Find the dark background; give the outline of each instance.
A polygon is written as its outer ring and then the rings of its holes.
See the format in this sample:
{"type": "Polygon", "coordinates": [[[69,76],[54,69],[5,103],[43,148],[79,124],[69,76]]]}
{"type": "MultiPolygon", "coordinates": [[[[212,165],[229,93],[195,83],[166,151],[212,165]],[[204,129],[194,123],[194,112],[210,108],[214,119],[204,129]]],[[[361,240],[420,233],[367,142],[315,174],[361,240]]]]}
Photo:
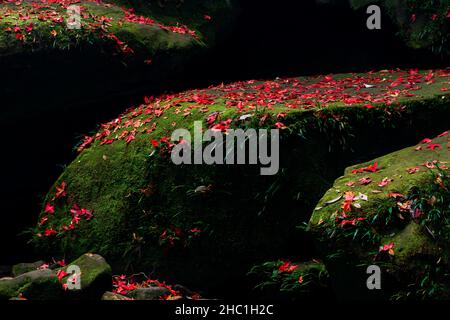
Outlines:
{"type": "Polygon", "coordinates": [[[93,132],[98,124],[116,116],[127,108],[142,102],[142,96],[211,85],[229,81],[342,72],[352,72],[391,68],[429,68],[446,67],[444,60],[425,51],[413,51],[405,47],[387,16],[382,16],[382,30],[367,30],[366,25],[367,14],[363,11],[354,12],[344,0],[332,5],[318,4],[314,1],[279,1],[249,0],[240,2],[240,15],[232,32],[222,34],[220,44],[190,63],[182,73],[158,83],[137,83],[132,81],[138,71],[131,69],[119,69],[115,75],[124,80],[121,90],[111,92],[107,82],[100,84],[100,90],[87,94],[82,84],[102,73],[107,77],[113,66],[87,54],[64,54],[34,58],[19,58],[12,64],[0,64],[3,73],[0,88],[3,97],[0,122],[2,153],[0,159],[2,181],[0,185],[0,245],[1,251],[0,264],[7,264],[23,261],[30,261],[36,258],[26,244],[29,236],[17,236],[20,232],[36,223],[43,197],[63,170],[63,165],[71,162],[76,155],[73,148],[83,133],[93,132]],[[66,86],[61,78],[69,72],[70,76],[66,86]]]}

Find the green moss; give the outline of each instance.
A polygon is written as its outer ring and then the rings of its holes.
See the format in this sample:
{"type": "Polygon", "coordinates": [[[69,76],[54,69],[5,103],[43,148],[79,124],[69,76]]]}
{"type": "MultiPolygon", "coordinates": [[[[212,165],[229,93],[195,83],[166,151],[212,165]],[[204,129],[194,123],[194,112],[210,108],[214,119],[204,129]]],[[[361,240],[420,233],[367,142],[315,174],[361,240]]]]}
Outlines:
{"type": "Polygon", "coordinates": [[[0,282],[0,300],[6,300],[10,298],[17,297],[21,294],[26,298],[32,300],[59,300],[62,296],[62,288],[55,273],[50,270],[37,270],[20,275],[16,278],[8,279],[2,279],[0,282]]]}
{"type": "MultiPolygon", "coordinates": [[[[75,267],[80,269],[80,274],[77,273],[76,277],[80,280],[81,288],[67,291],[67,295],[72,298],[79,299],[100,299],[104,292],[111,290],[112,286],[112,273],[111,268],[107,262],[100,256],[95,254],[85,253],[77,259],[61,269],[67,272],[69,268],[75,267]]],[[[68,277],[63,279],[69,279],[68,277]]]]}
{"type": "Polygon", "coordinates": [[[387,244],[389,240],[395,244],[395,263],[401,266],[404,270],[407,269],[411,270],[417,267],[416,263],[420,261],[420,256],[439,256],[441,250],[439,248],[436,244],[430,241],[429,237],[426,233],[426,230],[417,223],[411,222],[404,229],[391,238],[384,238],[382,242],[387,244]]]}
{"type": "MultiPolygon", "coordinates": [[[[347,168],[344,176],[336,180],[333,186],[319,202],[310,220],[309,229],[318,241],[324,255],[335,256],[340,253],[340,259],[328,259],[329,269],[334,271],[332,276],[347,279],[352,274],[336,266],[345,260],[353,262],[353,269],[358,265],[381,264],[387,273],[386,278],[391,280],[389,290],[384,293],[385,297],[396,296],[396,292],[406,289],[410,282],[419,282],[425,269],[435,270],[439,269],[448,270],[448,264],[446,251],[449,244],[446,234],[449,223],[447,217],[449,197],[447,189],[436,183],[437,179],[445,180],[446,166],[450,159],[450,152],[447,145],[448,135],[443,135],[432,140],[432,144],[440,144],[440,149],[430,150],[427,143],[421,143],[422,150],[417,151],[415,145],[365,163],[347,168]],[[355,196],[362,194],[368,197],[368,201],[358,200],[353,202],[351,210],[346,212],[348,220],[359,218],[364,219],[353,226],[341,226],[338,217],[344,212],[341,206],[345,200],[337,198],[350,190],[355,196]],[[352,173],[352,171],[366,167],[378,163],[377,172],[352,173]],[[379,247],[389,244],[394,245],[391,257],[379,247]],[[358,180],[364,177],[369,177],[373,182],[363,186],[358,180]],[[378,185],[385,177],[393,180],[382,188],[378,185]],[[407,172],[412,168],[419,168],[419,172],[411,173],[407,172]],[[435,196],[437,205],[427,204],[435,196]],[[424,164],[436,162],[429,170],[424,164]],[[392,193],[403,194],[396,199],[392,198],[392,193]],[[438,220],[432,217],[439,213],[438,220]],[[355,208],[354,203],[359,204],[360,208],[355,208]],[[416,218],[411,218],[411,214],[417,214],[416,218]],[[440,174],[439,167],[443,170],[440,174]],[[402,206],[407,206],[405,211],[402,206]]],[[[432,276],[443,285],[449,281],[443,276],[432,276]]],[[[409,296],[417,299],[419,290],[411,288],[409,296]]],[[[426,298],[435,297],[437,293],[431,294],[427,292],[426,298]]],[[[345,283],[337,290],[345,290],[345,283]]],[[[424,293],[418,298],[425,298],[424,293]]]]}
{"type": "Polygon", "coordinates": [[[36,270],[45,263],[43,262],[45,261],[35,261],[37,262],[29,263],[23,263],[17,264],[12,267],[12,273],[14,276],[18,276],[25,273],[36,270]]]}
{"type": "MultiPolygon", "coordinates": [[[[445,76],[415,92],[417,97],[403,97],[389,106],[382,105],[369,109],[362,105],[347,106],[337,101],[327,108],[321,107],[290,109],[280,103],[271,109],[247,110],[253,116],[248,124],[237,120],[242,114],[226,105],[228,101],[217,88],[188,92],[172,98],[157,100],[153,105],[168,109],[159,117],[154,116],[145,126],[128,125],[104,136],[113,139],[136,128],[135,140],[128,144],[123,140],[116,140],[108,145],[100,145],[101,139],[95,141],[70,164],[54,186],[67,182],[67,198],[56,201],[56,212],[47,224],[36,229],[41,236],[34,239],[36,247],[54,253],[58,251],[72,257],[88,252],[96,252],[105,256],[115,269],[152,270],[164,278],[193,287],[223,288],[230,280],[243,278],[255,261],[269,261],[274,253],[298,254],[297,248],[285,246],[305,236],[294,228],[300,223],[308,221],[313,208],[345,166],[360,159],[370,159],[372,154],[381,154],[403,145],[412,137],[419,139],[419,134],[446,128],[449,105],[447,97],[440,89],[445,84],[445,76]],[[174,166],[164,148],[155,150],[149,141],[170,135],[174,128],[185,128],[192,130],[194,120],[205,120],[206,116],[215,111],[221,112],[218,120],[234,119],[233,126],[246,127],[273,127],[278,113],[288,111],[282,122],[289,128],[282,131],[280,172],[276,176],[260,177],[258,168],[251,166],[174,166]],[[90,221],[82,221],[75,230],[48,238],[42,236],[46,228],[53,227],[57,229],[72,218],[67,213],[75,203],[92,211],[94,218],[90,221]],[[203,113],[192,98],[193,94],[208,94],[214,101],[203,113]],[[194,191],[202,185],[208,192],[200,193],[194,191]],[[203,230],[199,235],[189,232],[195,228],[203,230]],[[170,241],[161,235],[165,233],[172,237],[170,241]]],[[[123,121],[143,122],[150,116],[144,112],[146,104],[119,117],[123,121]]],[[[54,195],[53,187],[44,202],[50,202],[54,195]]],[[[335,75],[336,78],[350,78],[356,75],[335,75]]],[[[318,78],[301,79],[313,84],[318,78]]],[[[382,74],[388,78],[396,78],[398,74],[382,74]]],[[[390,160],[383,160],[382,166],[387,166],[390,160]]],[[[256,92],[249,87],[247,93],[256,92]]],[[[331,197],[329,192],[324,199],[331,197]]]]}
{"type": "MultiPolygon", "coordinates": [[[[144,16],[155,21],[155,26],[124,21],[124,11],[118,5],[88,2],[80,4],[86,9],[82,13],[89,13],[91,16],[83,16],[81,22],[83,27],[79,30],[69,30],[65,24],[38,20],[39,9],[32,9],[28,3],[22,3],[18,6],[7,4],[0,4],[0,16],[10,14],[0,19],[0,54],[9,55],[18,53],[43,51],[48,52],[55,49],[64,50],[70,50],[94,46],[98,50],[115,55],[125,48],[117,48],[115,41],[107,38],[111,35],[115,35],[139,56],[148,59],[159,50],[165,51],[196,47],[202,47],[201,34],[197,31],[198,39],[192,36],[164,30],[157,25],[164,19],[164,11],[153,17],[148,11],[144,16]],[[16,40],[16,32],[6,30],[17,26],[21,28],[20,33],[24,35],[24,40],[16,40]],[[33,12],[28,20],[22,20],[18,19],[19,12],[26,13],[33,12]],[[24,28],[33,23],[33,30],[25,33],[24,28]],[[101,22],[104,17],[112,20],[106,23],[101,22]],[[53,36],[51,32],[57,32],[53,36]]],[[[65,9],[56,4],[49,4],[48,6],[64,18],[66,14],[65,9]]]]}

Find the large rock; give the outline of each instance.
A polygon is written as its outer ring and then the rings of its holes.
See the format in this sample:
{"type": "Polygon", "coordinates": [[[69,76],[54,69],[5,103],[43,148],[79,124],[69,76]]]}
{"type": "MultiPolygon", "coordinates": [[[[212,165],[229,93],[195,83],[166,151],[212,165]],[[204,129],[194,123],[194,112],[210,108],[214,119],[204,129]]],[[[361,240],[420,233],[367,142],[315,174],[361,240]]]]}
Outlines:
{"type": "Polygon", "coordinates": [[[12,267],[12,273],[14,277],[16,277],[20,275],[28,272],[37,270],[40,267],[44,264],[44,261],[35,261],[37,262],[27,263],[21,263],[17,264],[12,267]]]}
{"type": "MultiPolygon", "coordinates": [[[[0,200],[4,205],[5,212],[15,212],[4,216],[3,224],[10,226],[0,234],[0,242],[6,242],[34,223],[33,212],[37,210],[37,204],[53,178],[60,174],[61,169],[58,165],[73,157],[72,148],[68,147],[81,132],[89,132],[99,119],[106,119],[122,111],[123,106],[145,94],[149,95],[185,84],[192,74],[184,70],[189,66],[193,66],[219,42],[218,35],[229,29],[235,16],[233,3],[223,0],[212,1],[188,0],[179,8],[168,6],[160,8],[152,2],[141,6],[135,16],[130,11],[137,1],[91,1],[76,1],[0,1],[0,59],[2,98],[2,105],[0,109],[0,135],[17,132],[4,142],[3,147],[9,150],[9,155],[0,159],[0,166],[9,168],[2,178],[4,182],[0,187],[0,200]],[[82,29],[70,31],[66,26],[67,16],[65,7],[70,3],[82,6],[82,29]],[[38,156],[42,147],[32,143],[23,148],[22,141],[28,139],[28,132],[33,132],[34,141],[49,141],[45,157],[38,156]],[[209,14],[213,20],[204,19],[204,14],[209,14]],[[28,130],[15,130],[23,125],[28,130]],[[188,31],[196,31],[192,36],[188,31]]],[[[16,256],[27,249],[26,241],[20,236],[13,247],[7,246],[4,253],[6,261],[21,261],[27,256],[16,256]]]]}
{"type": "Polygon", "coordinates": [[[146,288],[139,288],[134,290],[129,293],[129,296],[137,300],[158,300],[163,297],[170,294],[170,292],[167,288],[163,287],[150,287],[146,288]]]}
{"type": "Polygon", "coordinates": [[[108,291],[103,294],[101,300],[110,301],[115,301],[119,300],[120,301],[127,300],[131,300],[131,299],[127,297],[116,293],[110,292],[108,291]]]}
{"type": "Polygon", "coordinates": [[[449,73],[444,70],[418,72],[412,71],[385,71],[367,74],[349,74],[314,77],[241,82],[150,99],[103,126],[97,134],[85,140],[78,158],[68,166],[47,195],[33,241],[38,249],[74,257],[89,250],[104,255],[114,268],[150,271],[172,283],[182,283],[196,291],[204,288],[211,297],[230,293],[230,281],[245,281],[248,270],[257,263],[276,259],[280,256],[294,256],[301,250],[303,255],[313,257],[314,249],[306,235],[294,228],[302,222],[307,222],[316,203],[349,164],[379,156],[414,143],[426,132],[438,134],[448,127],[449,104],[448,91],[440,90],[448,85],[449,73]],[[171,161],[166,140],[176,128],[186,128],[192,132],[194,120],[219,130],[228,127],[281,128],[279,172],[273,176],[260,176],[260,166],[240,166],[174,165],[171,161]],[[295,244],[304,244],[300,250],[295,244]]]}
{"type": "Polygon", "coordinates": [[[60,270],[64,270],[67,274],[72,274],[62,280],[68,285],[71,280],[75,285],[75,282],[72,275],[76,274],[76,279],[80,281],[80,288],[75,288],[67,290],[68,298],[93,299],[100,299],[105,291],[111,290],[112,286],[112,275],[111,268],[104,258],[96,254],[86,253],[60,270]]]}
{"type": "Polygon", "coordinates": [[[32,300],[59,300],[62,296],[62,287],[55,272],[46,268],[45,270],[37,270],[26,273],[14,278],[8,278],[0,279],[0,300],[6,300],[11,298],[18,297],[21,295],[27,299],[32,300]]]}
{"type": "Polygon", "coordinates": [[[450,225],[446,218],[450,205],[450,175],[448,167],[450,161],[449,136],[447,131],[438,137],[424,140],[418,144],[359,165],[347,168],[344,175],[335,181],[334,185],[319,202],[311,217],[309,229],[316,239],[334,283],[338,296],[351,298],[422,299],[446,299],[450,298],[449,263],[449,252],[450,244],[447,234],[450,225]],[[366,283],[369,276],[366,271],[370,265],[376,265],[381,268],[381,290],[369,290],[366,283]]]}

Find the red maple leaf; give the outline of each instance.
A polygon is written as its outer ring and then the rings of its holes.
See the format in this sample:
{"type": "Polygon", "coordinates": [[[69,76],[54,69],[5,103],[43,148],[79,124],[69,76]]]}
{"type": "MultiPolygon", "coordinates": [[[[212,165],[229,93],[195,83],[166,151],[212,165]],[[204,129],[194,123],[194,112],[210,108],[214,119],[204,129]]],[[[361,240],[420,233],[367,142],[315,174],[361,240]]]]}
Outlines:
{"type": "Polygon", "coordinates": [[[45,224],[46,222],[47,220],[48,222],[48,218],[49,217],[46,216],[42,217],[39,223],[41,225],[45,224]]]}
{"type": "Polygon", "coordinates": [[[65,260],[63,259],[61,260],[59,260],[55,262],[57,264],[62,267],[66,266],[65,265],[65,260]]]}
{"type": "Polygon", "coordinates": [[[108,145],[113,143],[115,141],[112,139],[105,138],[105,139],[101,141],[100,145],[108,145]]]}
{"type": "Polygon", "coordinates": [[[65,197],[66,195],[66,186],[67,186],[65,181],[63,181],[60,186],[56,186],[56,192],[55,197],[56,199],[65,197]]]}
{"type": "Polygon", "coordinates": [[[127,146],[131,141],[135,140],[135,136],[132,134],[131,134],[127,137],[126,142],[127,146]]]}
{"type": "Polygon", "coordinates": [[[192,228],[194,229],[189,230],[189,232],[195,234],[200,233],[203,231],[197,228],[192,228]]]}
{"type": "Polygon", "coordinates": [[[46,229],[44,235],[47,237],[49,237],[56,234],[57,232],[52,228],[48,229],[46,229]]]}
{"type": "Polygon", "coordinates": [[[341,207],[344,211],[351,211],[351,205],[352,201],[344,201],[341,207]]]}
{"type": "Polygon", "coordinates": [[[400,193],[396,192],[389,192],[388,197],[391,198],[404,198],[404,195],[400,193]]]}
{"type": "Polygon", "coordinates": [[[419,171],[421,169],[418,167],[410,167],[412,168],[408,168],[407,171],[409,174],[413,174],[419,171]]]}
{"type": "Polygon", "coordinates": [[[378,162],[376,162],[372,165],[368,165],[367,167],[355,169],[352,170],[352,173],[356,173],[371,172],[373,173],[376,172],[378,166],[378,162]]]}
{"type": "Polygon", "coordinates": [[[298,266],[296,265],[291,264],[289,261],[285,261],[279,268],[278,270],[280,273],[287,272],[285,273],[290,273],[294,271],[298,266]]]}
{"type": "Polygon", "coordinates": [[[54,214],[55,212],[55,207],[49,203],[47,203],[44,210],[45,213],[54,214]]]}
{"type": "Polygon", "coordinates": [[[155,147],[155,148],[159,146],[159,142],[153,139],[149,142],[155,147]]]}
{"type": "Polygon", "coordinates": [[[439,144],[432,144],[430,143],[427,147],[427,149],[429,149],[433,150],[437,148],[437,149],[441,149],[441,145],[439,144]]]}
{"type": "Polygon", "coordinates": [[[367,185],[371,183],[372,181],[373,180],[369,177],[364,177],[360,179],[359,178],[359,182],[363,185],[367,185]]]}
{"type": "Polygon", "coordinates": [[[382,246],[380,246],[379,251],[379,253],[388,252],[389,254],[389,255],[393,256],[394,254],[394,249],[393,251],[394,243],[388,243],[390,244],[386,244],[382,246]]]}
{"type": "Polygon", "coordinates": [[[387,185],[391,182],[392,182],[392,179],[386,177],[384,178],[383,178],[381,182],[379,182],[378,186],[381,187],[383,187],[387,185]]]}
{"type": "Polygon", "coordinates": [[[30,33],[33,29],[33,24],[32,22],[28,25],[24,27],[26,28],[24,28],[27,33],[30,33]]]}
{"type": "Polygon", "coordinates": [[[62,270],[58,270],[57,273],[57,277],[60,282],[61,282],[63,278],[68,276],[69,275],[66,271],[62,270]]]}
{"type": "Polygon", "coordinates": [[[276,122],[275,125],[276,128],[279,129],[286,129],[287,127],[281,122],[276,122]]]}

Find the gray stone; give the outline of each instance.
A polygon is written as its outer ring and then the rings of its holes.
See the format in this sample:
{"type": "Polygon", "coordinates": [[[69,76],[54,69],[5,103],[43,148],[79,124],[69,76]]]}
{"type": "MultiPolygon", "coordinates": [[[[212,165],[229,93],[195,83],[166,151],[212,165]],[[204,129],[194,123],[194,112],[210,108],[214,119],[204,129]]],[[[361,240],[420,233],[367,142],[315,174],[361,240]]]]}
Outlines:
{"type": "Polygon", "coordinates": [[[125,296],[115,293],[111,292],[107,291],[109,292],[105,292],[102,297],[101,300],[109,301],[116,300],[130,300],[132,299],[125,296]]]}
{"type": "Polygon", "coordinates": [[[12,273],[14,277],[16,277],[20,275],[28,272],[37,270],[37,269],[45,263],[44,261],[35,261],[37,262],[27,263],[21,263],[17,264],[12,267],[12,273]]]}
{"type": "MultiPolygon", "coordinates": [[[[97,300],[101,298],[104,292],[112,290],[112,273],[111,268],[104,258],[96,254],[86,253],[76,260],[72,262],[65,267],[60,269],[70,273],[68,269],[71,267],[79,268],[80,274],[78,274],[80,281],[81,289],[68,290],[67,293],[72,298],[88,299],[97,300]]],[[[62,281],[67,281],[68,277],[62,281]]]]}
{"type": "Polygon", "coordinates": [[[0,300],[6,300],[11,298],[18,297],[21,293],[26,299],[33,300],[57,300],[61,298],[62,288],[54,271],[46,269],[47,270],[37,270],[26,273],[14,278],[6,278],[0,279],[0,300]]]}
{"type": "Polygon", "coordinates": [[[191,296],[195,293],[189,289],[181,285],[178,284],[173,287],[174,290],[180,293],[184,296],[191,296]]]}
{"type": "Polygon", "coordinates": [[[137,300],[157,300],[163,296],[166,295],[170,294],[170,292],[167,288],[161,287],[151,287],[147,288],[139,288],[134,290],[129,293],[129,296],[132,297],[137,300]]]}

